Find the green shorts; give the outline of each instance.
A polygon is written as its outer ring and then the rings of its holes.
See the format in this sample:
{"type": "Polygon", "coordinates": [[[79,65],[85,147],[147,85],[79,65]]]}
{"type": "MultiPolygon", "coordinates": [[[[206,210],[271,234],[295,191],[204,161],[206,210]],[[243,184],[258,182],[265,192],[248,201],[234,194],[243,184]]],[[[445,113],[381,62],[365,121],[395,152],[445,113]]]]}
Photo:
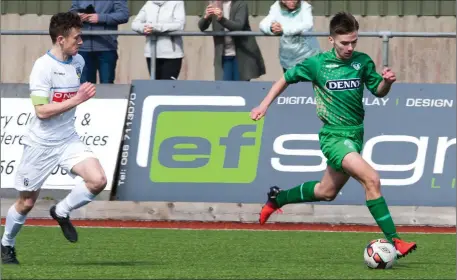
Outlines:
{"type": "Polygon", "coordinates": [[[363,146],[364,128],[363,124],[356,126],[338,126],[324,125],[319,132],[319,140],[321,149],[324,155],[327,159],[327,165],[331,166],[335,170],[339,172],[344,172],[342,166],[342,162],[344,158],[348,153],[354,152],[361,153],[363,146]]]}

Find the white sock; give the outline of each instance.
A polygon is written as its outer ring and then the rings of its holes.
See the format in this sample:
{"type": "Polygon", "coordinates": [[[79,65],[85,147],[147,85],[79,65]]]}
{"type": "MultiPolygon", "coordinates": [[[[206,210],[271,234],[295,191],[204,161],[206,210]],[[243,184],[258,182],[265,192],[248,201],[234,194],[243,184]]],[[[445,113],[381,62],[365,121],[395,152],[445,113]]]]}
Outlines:
{"type": "Polygon", "coordinates": [[[84,181],[79,182],[73,190],[61,201],[57,204],[56,209],[56,214],[61,217],[67,217],[72,210],[77,209],[91,202],[97,195],[92,194],[86,186],[84,181]]]}
{"type": "Polygon", "coordinates": [[[9,208],[6,219],[6,222],[3,235],[1,242],[1,245],[14,247],[15,245],[15,240],[16,236],[20,230],[26,219],[26,215],[22,215],[16,211],[15,204],[9,208]]]}

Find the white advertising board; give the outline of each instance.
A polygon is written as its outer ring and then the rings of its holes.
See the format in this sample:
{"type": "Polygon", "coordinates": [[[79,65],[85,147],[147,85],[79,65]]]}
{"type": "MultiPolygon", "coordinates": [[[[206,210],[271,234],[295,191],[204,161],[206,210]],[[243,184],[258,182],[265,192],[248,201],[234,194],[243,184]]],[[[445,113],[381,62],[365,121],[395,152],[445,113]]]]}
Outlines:
{"type": "MultiPolygon", "coordinates": [[[[105,171],[107,178],[107,186],[105,190],[110,190],[112,187],[113,179],[120,146],[128,99],[91,99],[77,107],[76,114],[75,126],[80,138],[85,144],[89,146],[96,155],[105,171]]],[[[17,168],[20,162],[23,150],[22,138],[32,117],[34,116],[34,109],[29,98],[1,98],[1,107],[0,137],[1,149],[1,161],[0,165],[1,177],[1,188],[14,188],[14,179],[17,168]]],[[[70,176],[60,167],[56,167],[43,185],[41,189],[72,189],[81,178],[77,177],[74,179],[70,176]]]]}

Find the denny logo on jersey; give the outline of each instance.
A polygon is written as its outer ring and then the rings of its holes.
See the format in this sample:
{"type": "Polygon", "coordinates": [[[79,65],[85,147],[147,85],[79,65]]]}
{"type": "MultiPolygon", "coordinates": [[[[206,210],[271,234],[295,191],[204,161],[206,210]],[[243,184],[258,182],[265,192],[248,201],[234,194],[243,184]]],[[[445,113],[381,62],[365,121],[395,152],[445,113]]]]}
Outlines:
{"type": "Polygon", "coordinates": [[[347,90],[356,89],[360,87],[361,85],[361,79],[359,78],[355,78],[353,79],[333,80],[327,81],[326,84],[326,88],[333,91],[347,90]]]}

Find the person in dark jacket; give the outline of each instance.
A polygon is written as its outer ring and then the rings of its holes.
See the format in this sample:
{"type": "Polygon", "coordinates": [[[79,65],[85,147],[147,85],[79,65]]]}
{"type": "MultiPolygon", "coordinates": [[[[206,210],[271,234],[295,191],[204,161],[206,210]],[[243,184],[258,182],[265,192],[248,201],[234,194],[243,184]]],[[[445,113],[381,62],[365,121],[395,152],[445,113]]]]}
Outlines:
{"type": "MultiPolygon", "coordinates": [[[[100,83],[114,83],[116,66],[118,57],[117,51],[118,47],[117,35],[104,35],[102,36],[82,36],[83,44],[79,52],[83,57],[85,61],[85,66],[81,75],[81,83],[87,82],[96,83],[96,75],[98,69],[100,83]]],[[[129,10],[127,6],[127,0],[98,1],[94,0],[72,0],[72,4],[70,11],[78,13],[84,24],[82,31],[84,35],[85,30],[95,31],[112,30],[118,30],[118,25],[127,23],[129,19],[129,10]]]]}
{"type": "MultiPolygon", "coordinates": [[[[260,77],[266,73],[264,61],[259,47],[254,36],[214,36],[215,54],[214,58],[215,76],[215,80],[237,80],[248,81],[260,77]]],[[[245,1],[228,1],[216,0],[207,6],[204,17],[199,20],[198,24],[200,31],[205,31],[212,24],[213,31],[251,31],[249,20],[249,16],[248,7],[245,1]]]]}

